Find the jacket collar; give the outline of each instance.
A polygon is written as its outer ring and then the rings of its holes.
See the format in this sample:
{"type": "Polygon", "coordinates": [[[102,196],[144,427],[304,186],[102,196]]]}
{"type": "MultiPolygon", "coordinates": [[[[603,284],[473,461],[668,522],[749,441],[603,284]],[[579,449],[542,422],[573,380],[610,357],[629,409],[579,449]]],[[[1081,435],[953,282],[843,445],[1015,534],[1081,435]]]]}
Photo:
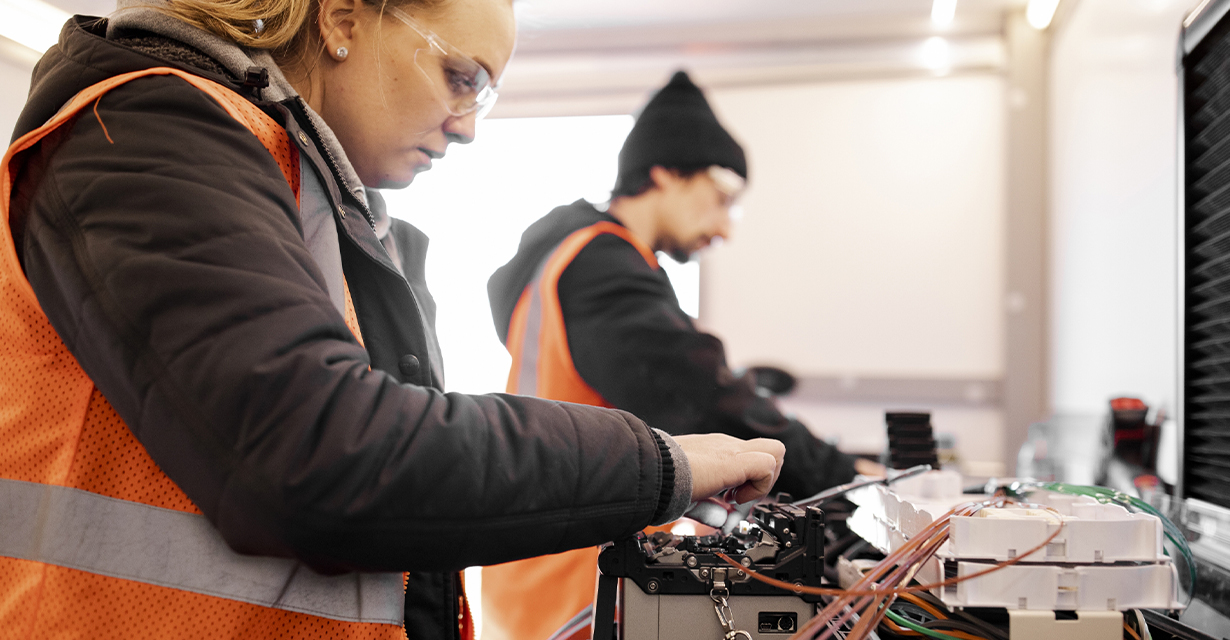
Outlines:
{"type": "MultiPolygon", "coordinates": [[[[106,38],[113,39],[125,32],[135,30],[150,32],[182,42],[199,50],[223,65],[235,77],[244,78],[249,68],[255,66],[265,68],[269,74],[269,86],[261,92],[264,99],[275,102],[285,102],[300,97],[267,50],[246,48],[162,13],[156,7],[165,4],[164,0],[119,0],[117,11],[109,17],[106,38]]],[[[336,136],[321,117],[303,101],[303,109],[320,135],[321,142],[336,161],[344,188],[363,204],[368,202],[363,185],[336,136]]],[[[387,222],[384,226],[387,233],[387,222]]]]}

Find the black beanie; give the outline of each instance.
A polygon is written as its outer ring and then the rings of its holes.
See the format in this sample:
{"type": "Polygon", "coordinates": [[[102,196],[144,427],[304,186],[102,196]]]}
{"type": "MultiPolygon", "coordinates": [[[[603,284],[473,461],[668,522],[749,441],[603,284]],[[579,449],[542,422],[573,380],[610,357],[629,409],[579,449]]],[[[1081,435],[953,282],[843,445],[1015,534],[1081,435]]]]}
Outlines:
{"type": "Polygon", "coordinates": [[[742,148],[720,124],[702,92],[683,71],[677,71],[667,85],[658,91],[642,109],[619,154],[619,174],[614,192],[629,194],[629,181],[646,175],[651,167],[678,168],[701,168],[713,165],[729,168],[746,179],[748,174],[745,156],[742,148]]]}

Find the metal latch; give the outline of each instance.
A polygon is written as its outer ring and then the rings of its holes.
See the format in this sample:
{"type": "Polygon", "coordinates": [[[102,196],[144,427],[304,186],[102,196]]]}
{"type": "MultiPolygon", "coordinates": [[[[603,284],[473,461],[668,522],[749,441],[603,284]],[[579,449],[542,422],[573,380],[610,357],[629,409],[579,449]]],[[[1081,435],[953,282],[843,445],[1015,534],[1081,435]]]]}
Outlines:
{"type": "Polygon", "coordinates": [[[723,631],[723,640],[733,640],[741,636],[747,640],[753,640],[752,635],[744,630],[738,630],[735,626],[734,615],[728,603],[729,592],[726,581],[727,575],[727,569],[714,569],[713,574],[712,587],[709,595],[715,604],[715,611],[723,631]]]}

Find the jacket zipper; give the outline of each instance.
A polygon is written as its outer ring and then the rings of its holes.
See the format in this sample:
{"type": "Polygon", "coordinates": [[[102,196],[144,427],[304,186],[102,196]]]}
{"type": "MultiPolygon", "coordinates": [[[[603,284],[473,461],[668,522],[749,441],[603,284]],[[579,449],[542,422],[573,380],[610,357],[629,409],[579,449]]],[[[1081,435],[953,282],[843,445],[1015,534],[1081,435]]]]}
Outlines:
{"type": "MultiPolygon", "coordinates": [[[[327,145],[318,144],[318,148],[322,149],[338,184],[344,186],[345,182],[341,177],[341,173],[336,160],[327,145]]],[[[296,97],[317,142],[324,139],[311,117],[306,115],[307,111],[301,97],[296,97]]],[[[406,286],[420,319],[420,323],[426,328],[428,324],[416,295],[407,281],[406,286]]],[[[354,198],[360,204],[360,209],[374,233],[376,229],[373,215],[365,203],[354,198]]],[[[429,361],[426,365],[428,385],[432,385],[435,377],[429,361]]],[[[397,273],[404,280],[404,275],[397,273]]]]}
{"type": "MultiPolygon", "coordinates": [[[[322,149],[339,186],[345,187],[346,185],[337,162],[328,145],[319,142],[323,141],[323,137],[312,119],[307,113],[306,105],[300,96],[296,98],[314,135],[314,141],[318,141],[318,148],[322,149]]],[[[370,211],[366,203],[351,194],[353,199],[359,204],[359,208],[372,230],[376,230],[374,216],[370,211]]]]}

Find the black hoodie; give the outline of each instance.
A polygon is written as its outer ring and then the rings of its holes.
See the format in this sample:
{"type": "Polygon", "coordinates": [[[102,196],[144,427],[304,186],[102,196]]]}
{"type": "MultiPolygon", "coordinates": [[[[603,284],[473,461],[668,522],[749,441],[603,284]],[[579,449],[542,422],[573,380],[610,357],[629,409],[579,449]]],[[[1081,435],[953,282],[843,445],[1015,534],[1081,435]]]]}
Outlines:
{"type": "MultiPolygon", "coordinates": [[[[854,478],[853,459],[812,435],[803,424],[783,416],[770,399],[757,395],[751,376],[735,376],[727,366],[723,345],[717,337],[698,331],[690,317],[682,310],[665,270],[649,266],[636,248],[618,236],[603,233],[586,245],[563,272],[557,287],[573,363],[584,381],[613,406],[633,413],[652,426],[674,434],[721,432],[742,438],[769,437],[783,441],[788,449],[776,489],[801,498],[854,478]]],[[[489,279],[488,288],[494,323],[501,340],[506,343],[511,315],[522,293],[542,263],[568,234],[601,221],[620,223],[613,217],[580,200],[552,211],[526,229],[515,256],[489,279]]]]}

